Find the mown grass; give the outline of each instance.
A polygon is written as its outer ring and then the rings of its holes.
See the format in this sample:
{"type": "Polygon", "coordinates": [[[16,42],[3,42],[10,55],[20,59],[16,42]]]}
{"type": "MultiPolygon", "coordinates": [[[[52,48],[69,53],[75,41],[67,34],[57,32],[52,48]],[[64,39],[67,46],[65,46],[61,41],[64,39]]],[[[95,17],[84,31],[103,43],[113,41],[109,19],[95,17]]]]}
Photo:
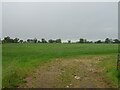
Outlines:
{"type": "MultiPolygon", "coordinates": [[[[2,49],[2,53],[3,59],[2,57],[3,63],[3,87],[17,87],[20,83],[24,83],[23,79],[29,75],[39,66],[45,63],[46,62],[50,62],[48,61],[53,60],[56,58],[71,58],[85,56],[91,56],[102,55],[106,56],[107,54],[108,58],[112,55],[113,57],[111,58],[115,59],[114,58],[117,54],[118,49],[117,44],[3,44],[2,49]]],[[[117,75],[110,74],[106,74],[111,77],[116,76],[117,75]]],[[[105,66],[109,64],[105,62],[103,66],[105,66]]],[[[115,62],[113,61],[114,63],[110,63],[111,66],[115,64],[115,62]]],[[[115,73],[116,74],[117,72],[113,70],[111,72],[115,73]]],[[[109,69],[111,70],[112,68],[110,67],[109,69]]],[[[111,78],[109,79],[113,80],[111,78]]],[[[114,83],[116,83],[115,81],[114,83]]]]}

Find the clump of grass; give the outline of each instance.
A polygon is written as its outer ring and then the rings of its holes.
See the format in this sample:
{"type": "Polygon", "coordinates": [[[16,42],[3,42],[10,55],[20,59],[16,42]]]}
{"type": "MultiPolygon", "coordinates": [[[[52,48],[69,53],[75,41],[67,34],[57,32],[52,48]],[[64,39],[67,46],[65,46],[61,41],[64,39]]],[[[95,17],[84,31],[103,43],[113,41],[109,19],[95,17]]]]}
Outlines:
{"type": "Polygon", "coordinates": [[[4,75],[3,73],[3,81],[4,85],[3,88],[6,88],[4,86],[11,88],[14,87],[18,87],[19,84],[22,83],[22,75],[19,74],[20,71],[21,73],[21,71],[13,69],[14,70],[11,70],[7,73],[10,75],[4,75]],[[6,82],[7,82],[7,83],[6,84],[6,82]]]}
{"type": "Polygon", "coordinates": [[[99,67],[103,70],[103,74],[110,83],[111,81],[111,83],[114,87],[118,87],[118,76],[117,63],[117,55],[108,55],[104,58],[103,59],[102,61],[99,65],[99,67]]]}

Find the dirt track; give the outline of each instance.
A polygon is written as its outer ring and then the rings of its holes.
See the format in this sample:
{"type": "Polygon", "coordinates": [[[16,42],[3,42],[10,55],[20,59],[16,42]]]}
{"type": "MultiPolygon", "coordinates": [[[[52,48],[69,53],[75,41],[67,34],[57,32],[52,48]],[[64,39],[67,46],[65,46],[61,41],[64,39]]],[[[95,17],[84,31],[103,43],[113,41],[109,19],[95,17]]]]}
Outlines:
{"type": "Polygon", "coordinates": [[[91,59],[86,58],[80,59],[82,58],[70,59],[57,59],[45,64],[38,69],[36,71],[33,75],[25,79],[26,83],[25,84],[20,86],[21,87],[38,88],[110,88],[111,86],[104,78],[101,73],[103,71],[96,67],[97,64],[101,62],[102,59],[95,57],[93,58],[89,58],[91,59]]]}

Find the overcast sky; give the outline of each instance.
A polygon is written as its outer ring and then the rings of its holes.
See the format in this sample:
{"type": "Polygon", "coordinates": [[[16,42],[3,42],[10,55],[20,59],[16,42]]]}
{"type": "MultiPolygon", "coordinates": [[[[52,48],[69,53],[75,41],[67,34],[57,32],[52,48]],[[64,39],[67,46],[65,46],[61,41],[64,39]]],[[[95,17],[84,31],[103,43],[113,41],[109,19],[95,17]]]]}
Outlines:
{"type": "Polygon", "coordinates": [[[86,2],[82,3],[83,2],[55,2],[15,2],[10,2],[12,3],[5,2],[7,3],[3,3],[3,28],[2,37],[9,36],[13,38],[17,37],[25,40],[28,38],[35,38],[42,39],[40,38],[51,39],[55,39],[60,38],[63,40],[69,40],[69,39],[73,40],[77,40],[80,38],[85,38],[89,40],[93,40],[104,39],[107,37],[112,38],[117,38],[118,34],[118,10],[117,3],[113,3],[105,2],[102,3],[98,2],[99,3],[91,2],[90,3],[86,2]]]}

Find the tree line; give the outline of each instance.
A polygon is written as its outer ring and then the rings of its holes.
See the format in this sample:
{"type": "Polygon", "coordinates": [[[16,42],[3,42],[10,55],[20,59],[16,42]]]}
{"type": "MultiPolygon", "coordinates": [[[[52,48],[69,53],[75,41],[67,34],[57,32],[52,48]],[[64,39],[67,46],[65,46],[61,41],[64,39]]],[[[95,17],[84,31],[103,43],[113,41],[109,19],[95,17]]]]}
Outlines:
{"type": "MultiPolygon", "coordinates": [[[[43,38],[40,40],[36,39],[38,38],[30,39],[25,40],[27,41],[17,38],[15,38],[13,39],[8,36],[6,37],[4,37],[2,41],[0,38],[0,43],[62,43],[62,40],[61,39],[57,39],[55,40],[51,39],[47,41],[47,40],[43,38]]],[[[106,38],[103,42],[102,40],[92,41],[88,41],[87,39],[81,38],[80,37],[79,41],[75,42],[74,43],[120,43],[120,40],[118,39],[114,39],[106,38]]],[[[73,42],[70,41],[72,40],[68,40],[67,44],[68,43],[73,43],[73,42]]]]}

